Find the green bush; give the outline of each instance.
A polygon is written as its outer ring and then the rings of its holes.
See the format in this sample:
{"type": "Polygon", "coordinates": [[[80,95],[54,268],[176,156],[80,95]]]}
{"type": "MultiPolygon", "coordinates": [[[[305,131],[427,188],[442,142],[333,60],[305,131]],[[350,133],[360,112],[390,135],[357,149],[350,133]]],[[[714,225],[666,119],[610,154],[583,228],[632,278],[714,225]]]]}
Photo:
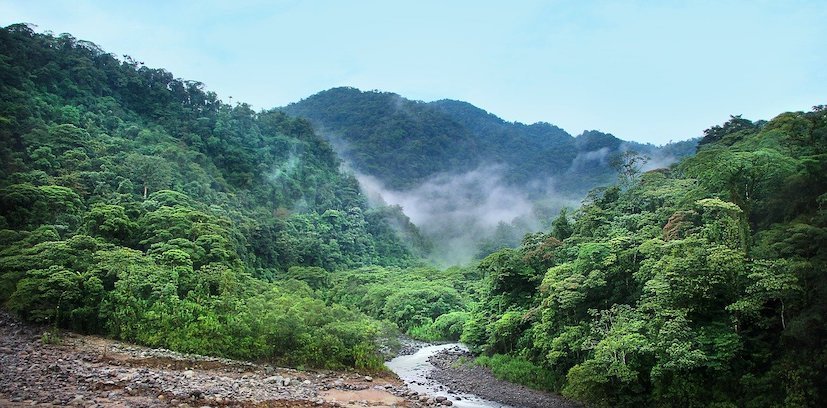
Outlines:
{"type": "Polygon", "coordinates": [[[443,339],[440,335],[434,328],[432,322],[425,322],[423,323],[412,327],[406,332],[409,336],[415,339],[423,341],[438,341],[443,339]]]}
{"type": "Polygon", "coordinates": [[[458,311],[444,314],[440,316],[433,322],[432,327],[433,331],[437,333],[440,338],[444,340],[458,341],[462,334],[464,326],[469,319],[470,315],[468,312],[458,311]]]}
{"type": "Polygon", "coordinates": [[[488,367],[497,378],[503,380],[524,385],[538,390],[555,391],[559,388],[561,381],[554,373],[539,366],[523,358],[500,354],[496,354],[492,356],[480,356],[474,361],[478,365],[488,367]]]}

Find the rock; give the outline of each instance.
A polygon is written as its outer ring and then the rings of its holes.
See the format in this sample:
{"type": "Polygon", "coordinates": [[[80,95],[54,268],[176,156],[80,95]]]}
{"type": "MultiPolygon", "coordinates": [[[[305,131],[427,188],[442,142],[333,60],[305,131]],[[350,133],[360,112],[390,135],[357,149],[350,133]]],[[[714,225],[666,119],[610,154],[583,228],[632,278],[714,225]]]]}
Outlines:
{"type": "Polygon", "coordinates": [[[372,382],[373,381],[373,377],[369,376],[365,376],[364,379],[364,380],[368,382],[372,382]]]}
{"type": "Polygon", "coordinates": [[[284,378],[282,382],[282,385],[285,386],[289,386],[291,383],[291,379],[289,378],[284,378]]]}
{"type": "Polygon", "coordinates": [[[284,379],[283,377],[279,376],[270,376],[272,377],[268,377],[263,380],[266,383],[275,383],[280,385],[283,383],[284,379]]]}
{"type": "Polygon", "coordinates": [[[189,379],[193,378],[195,373],[194,372],[193,370],[187,370],[182,373],[184,376],[184,377],[189,379]]]}
{"type": "Polygon", "coordinates": [[[438,396],[434,398],[436,401],[441,403],[442,402],[448,399],[444,396],[438,396]]]}

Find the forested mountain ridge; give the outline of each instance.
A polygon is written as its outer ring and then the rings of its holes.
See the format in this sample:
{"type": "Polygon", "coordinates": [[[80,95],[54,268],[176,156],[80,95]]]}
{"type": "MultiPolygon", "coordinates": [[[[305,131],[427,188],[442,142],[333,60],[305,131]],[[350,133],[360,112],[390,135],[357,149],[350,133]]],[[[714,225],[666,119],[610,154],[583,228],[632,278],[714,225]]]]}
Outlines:
{"type": "Polygon", "coordinates": [[[395,208],[369,208],[355,178],[338,170],[341,164],[331,146],[311,130],[310,124],[275,110],[255,112],[246,104],[224,104],[197,82],[178,79],[163,69],[151,69],[129,57],[118,59],[88,42],[66,35],[37,34],[25,23],[0,28],[0,304],[26,319],[184,351],[315,365],[363,365],[375,360],[373,341],[382,326],[376,321],[319,299],[305,282],[324,279],[333,270],[371,265],[407,266],[417,259],[397,237],[398,230],[416,238],[416,228],[395,208]]]}
{"type": "MultiPolygon", "coordinates": [[[[416,242],[422,237],[397,207],[369,207],[355,177],[342,172],[335,150],[307,122],[274,110],[255,112],[245,104],[227,105],[199,85],[125,57],[121,60],[69,35],[36,34],[28,25],[15,24],[0,32],[0,304],[25,320],[182,351],[310,367],[381,369],[380,340],[402,331],[422,339],[463,339],[497,375],[599,406],[825,406],[827,394],[827,108],[784,113],[767,122],[738,117],[706,131],[695,155],[667,168],[643,172],[636,155],[617,155],[617,184],[592,190],[578,210],[561,212],[546,231],[525,236],[519,248],[495,250],[478,263],[440,270],[424,266],[396,236],[400,231],[416,242]]],[[[451,202],[452,216],[465,215],[461,223],[525,203],[518,201],[488,202],[519,195],[490,181],[492,172],[476,171],[475,156],[510,154],[491,143],[518,128],[520,141],[540,149],[544,143],[572,143],[578,150],[565,172],[624,149],[622,140],[596,131],[568,138],[550,124],[512,125],[462,102],[409,103],[391,94],[376,94],[358,92],[366,112],[335,117],[356,129],[362,117],[389,111],[393,120],[366,121],[376,133],[362,134],[368,146],[379,142],[389,130],[425,131],[436,139],[434,146],[402,146],[405,155],[446,154],[443,164],[424,161],[400,173],[400,186],[431,174],[446,163],[471,170],[467,191],[489,204],[470,211],[469,201],[451,202]],[[451,157],[439,149],[455,142],[469,151],[451,157]]],[[[432,203],[437,188],[455,191],[458,185],[450,180],[419,191],[432,203]]],[[[695,148],[689,143],[669,147],[679,151],[695,148]]],[[[517,172],[506,184],[520,185],[517,172]]]]}
{"type": "Polygon", "coordinates": [[[697,153],[669,169],[625,173],[620,185],[593,191],[573,218],[563,214],[552,223],[551,231],[527,236],[520,248],[502,250],[485,258],[478,267],[485,286],[463,333],[463,341],[487,355],[479,361],[504,377],[602,406],[823,406],[827,398],[827,220],[827,108],[818,105],[810,112],[788,112],[768,121],[753,122],[734,115],[728,123],[708,129],[697,153]]]}
{"type": "MultiPolygon", "coordinates": [[[[584,132],[576,138],[550,123],[525,124],[508,122],[466,102],[451,100],[441,100],[427,103],[409,100],[392,93],[342,87],[324,91],[282,108],[287,113],[308,119],[332,142],[357,171],[379,178],[392,189],[409,189],[440,173],[463,173],[485,165],[505,165],[505,181],[528,188],[530,184],[555,178],[559,190],[581,194],[596,186],[613,182],[615,174],[606,158],[627,150],[660,158],[662,150],[655,146],[623,141],[611,135],[595,131],[584,132]],[[591,161],[586,165],[578,166],[577,159],[591,161]]],[[[671,162],[692,153],[695,141],[677,143],[669,151],[671,162]]]]}
{"type": "Polygon", "coordinates": [[[548,220],[562,209],[575,207],[591,188],[609,185],[617,181],[617,166],[625,156],[640,154],[639,158],[648,157],[648,165],[640,161],[635,165],[650,168],[667,166],[680,158],[694,153],[696,139],[659,147],[620,140],[612,135],[596,131],[586,131],[576,137],[549,123],[524,124],[508,122],[466,102],[443,100],[428,103],[408,100],[396,94],[343,87],[324,91],[282,108],[284,112],[310,120],[319,133],[328,139],[347,163],[353,168],[360,183],[373,202],[399,205],[434,246],[428,258],[442,265],[462,264],[482,257],[500,248],[517,246],[525,233],[538,231],[548,225],[548,220]]]}

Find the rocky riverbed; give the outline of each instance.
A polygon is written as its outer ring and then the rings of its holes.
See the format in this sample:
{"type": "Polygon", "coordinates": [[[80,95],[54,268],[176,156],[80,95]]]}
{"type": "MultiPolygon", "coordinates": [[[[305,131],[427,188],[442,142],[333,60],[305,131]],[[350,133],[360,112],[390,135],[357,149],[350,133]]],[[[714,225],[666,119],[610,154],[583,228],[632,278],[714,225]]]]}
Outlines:
{"type": "Polygon", "coordinates": [[[56,343],[44,342],[45,328],[22,323],[5,312],[0,313],[0,406],[21,407],[26,406],[131,407],[220,407],[226,406],[263,407],[417,407],[444,405],[434,398],[423,398],[410,390],[393,375],[374,378],[361,373],[314,370],[303,371],[238,361],[177,353],[167,350],[146,348],[92,336],[85,336],[63,332],[56,343]]]}
{"type": "MultiPolygon", "coordinates": [[[[512,407],[573,407],[577,405],[555,395],[540,392],[496,379],[487,368],[461,363],[472,359],[462,348],[445,345],[427,360],[433,367],[421,380],[430,383],[436,391],[433,395],[410,388],[393,374],[371,377],[364,373],[321,370],[297,370],[247,362],[180,353],[137,346],[99,337],[60,332],[58,341],[50,341],[45,327],[22,323],[7,313],[0,311],[0,406],[83,407],[316,407],[428,407],[453,405],[479,407],[471,394],[512,407]]],[[[430,344],[402,338],[402,354],[411,354],[430,344]]],[[[486,403],[488,407],[501,405],[486,403]]]]}
{"type": "Polygon", "coordinates": [[[486,399],[514,407],[539,408],[558,408],[580,407],[580,405],[557,395],[535,390],[519,385],[497,379],[488,368],[475,365],[471,363],[475,357],[467,351],[459,347],[453,347],[442,350],[429,358],[428,362],[435,367],[427,376],[428,379],[441,384],[448,389],[454,392],[473,394],[486,399]]]}

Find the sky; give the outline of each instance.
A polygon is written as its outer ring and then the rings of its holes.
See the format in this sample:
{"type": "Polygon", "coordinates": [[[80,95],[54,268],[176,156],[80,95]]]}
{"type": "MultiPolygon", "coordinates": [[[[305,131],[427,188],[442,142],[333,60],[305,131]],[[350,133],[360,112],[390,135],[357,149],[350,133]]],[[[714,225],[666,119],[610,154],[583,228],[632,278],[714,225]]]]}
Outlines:
{"type": "Polygon", "coordinates": [[[0,0],[0,26],[21,22],[35,24],[38,32],[66,33],[94,43],[116,56],[127,54],[153,68],[165,68],[179,78],[201,81],[224,101],[245,102],[260,110],[285,105],[332,87],[345,86],[394,92],[410,99],[429,101],[448,98],[466,101],[510,121],[552,123],[575,135],[591,129],[612,133],[623,139],[659,144],[700,136],[705,128],[725,122],[732,113],[751,119],[770,119],[783,111],[810,110],[813,105],[827,104],[827,1],[724,1],[429,1],[270,1],[247,0],[225,1],[102,1],[0,0]]]}

